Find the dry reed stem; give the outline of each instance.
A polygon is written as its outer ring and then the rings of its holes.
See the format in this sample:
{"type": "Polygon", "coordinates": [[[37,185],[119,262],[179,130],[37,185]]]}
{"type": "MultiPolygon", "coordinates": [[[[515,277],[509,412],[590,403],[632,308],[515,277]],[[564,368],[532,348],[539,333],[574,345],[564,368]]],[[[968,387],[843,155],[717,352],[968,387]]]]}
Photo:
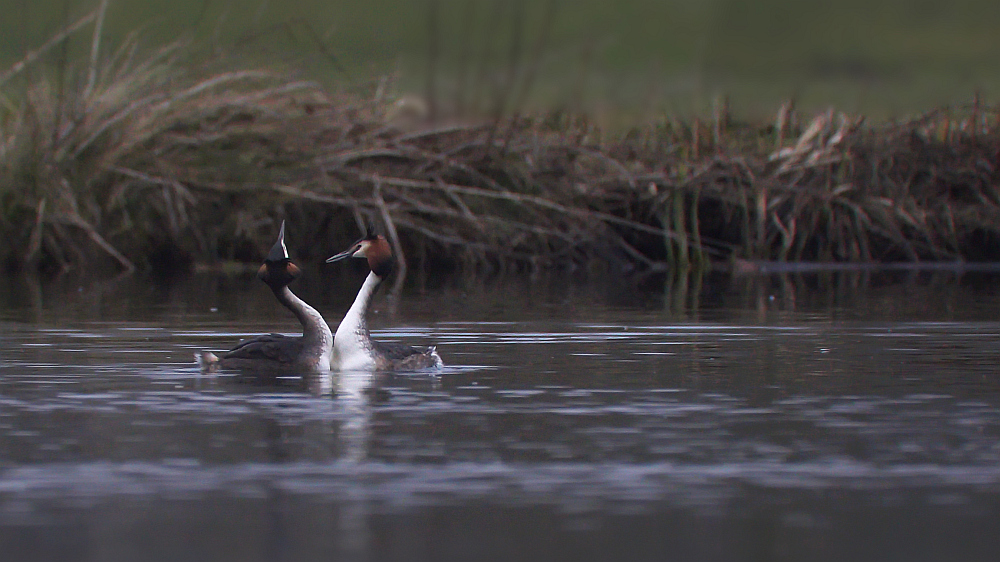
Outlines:
{"type": "Polygon", "coordinates": [[[15,63],[0,75],[0,87],[7,83],[6,82],[32,64],[54,47],[60,44],[70,36],[80,29],[93,21],[97,15],[97,11],[93,11],[71,24],[61,31],[57,33],[37,49],[30,51],[20,60],[15,63]]]}
{"type": "Polygon", "coordinates": [[[63,99],[44,81],[26,86],[22,113],[13,113],[0,138],[0,234],[15,242],[4,258],[26,261],[50,260],[62,266],[88,263],[92,246],[127,270],[141,263],[152,244],[174,248],[199,260],[219,259],[246,238],[266,250],[265,232],[279,214],[294,212],[319,224],[332,213],[384,222],[401,257],[408,243],[441,247],[442,254],[483,263],[510,260],[537,263],[616,258],[653,270],[697,266],[734,255],[767,260],[844,260],[953,259],[977,255],[976,240],[1000,239],[1000,203],[996,155],[1000,153],[1000,111],[976,101],[970,108],[932,112],[909,121],[872,126],[833,110],[814,116],[803,132],[790,102],[781,108],[773,124],[739,125],[720,98],[711,124],[668,121],[609,138],[583,118],[549,115],[492,118],[491,123],[433,125],[409,131],[387,119],[392,100],[383,93],[371,98],[336,97],[313,83],[258,69],[231,69],[199,75],[179,68],[185,50],[175,45],[141,57],[124,45],[102,66],[94,67],[99,35],[96,31],[86,84],[63,99]]]}

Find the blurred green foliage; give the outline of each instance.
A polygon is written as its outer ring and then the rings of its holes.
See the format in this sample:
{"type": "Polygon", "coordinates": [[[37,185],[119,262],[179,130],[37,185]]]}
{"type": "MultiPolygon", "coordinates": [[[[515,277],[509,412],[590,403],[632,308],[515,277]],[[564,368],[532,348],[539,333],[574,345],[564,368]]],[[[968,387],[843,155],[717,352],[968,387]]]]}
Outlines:
{"type": "MultiPolygon", "coordinates": [[[[538,65],[529,102],[549,106],[574,100],[593,108],[637,114],[709,112],[714,96],[729,95],[738,113],[769,113],[786,97],[795,96],[802,108],[815,109],[832,104],[846,110],[882,116],[921,111],[940,104],[968,101],[977,91],[990,101],[1000,92],[1000,11],[992,0],[686,0],[556,0],[553,24],[544,23],[550,0],[113,0],[104,30],[112,45],[129,32],[140,28],[149,47],[187,35],[224,49],[238,44],[241,55],[272,60],[292,60],[328,83],[360,83],[386,73],[397,74],[401,88],[420,91],[432,67],[452,89],[483,87],[480,66],[499,72],[513,61],[522,67],[538,65]]],[[[9,65],[73,19],[96,7],[98,0],[3,0],[0,22],[0,64],[9,65]]],[[[88,50],[89,33],[76,35],[69,49],[88,50]]],[[[501,79],[485,82],[494,88],[501,79]]]]}

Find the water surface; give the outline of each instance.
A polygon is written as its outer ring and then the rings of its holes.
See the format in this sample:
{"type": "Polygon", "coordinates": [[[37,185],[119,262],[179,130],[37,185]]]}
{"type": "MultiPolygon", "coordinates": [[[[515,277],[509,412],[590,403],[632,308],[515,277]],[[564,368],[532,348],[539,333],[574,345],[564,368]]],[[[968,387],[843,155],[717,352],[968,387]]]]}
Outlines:
{"type": "MultiPolygon", "coordinates": [[[[996,560],[1000,552],[1000,394],[996,373],[1000,352],[1000,295],[994,274],[831,272],[811,275],[713,278],[700,285],[648,279],[410,279],[402,295],[381,300],[371,322],[379,339],[437,344],[448,366],[441,374],[339,375],[280,381],[198,374],[191,357],[199,349],[224,349],[245,335],[273,331],[295,333],[294,321],[254,279],[199,276],[168,283],[136,278],[85,281],[63,278],[46,284],[8,278],[0,292],[0,542],[5,560],[400,560],[619,559],[623,551],[635,560],[996,560]]],[[[336,323],[360,282],[359,271],[348,269],[330,279],[309,276],[295,289],[336,323]]]]}

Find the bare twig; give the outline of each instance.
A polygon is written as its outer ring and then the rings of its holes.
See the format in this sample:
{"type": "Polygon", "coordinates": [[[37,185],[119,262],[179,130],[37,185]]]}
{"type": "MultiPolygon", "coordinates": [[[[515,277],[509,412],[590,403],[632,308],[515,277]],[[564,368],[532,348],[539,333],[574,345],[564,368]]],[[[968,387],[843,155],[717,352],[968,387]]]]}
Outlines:
{"type": "Polygon", "coordinates": [[[52,48],[59,44],[71,35],[95,19],[97,12],[93,11],[68,26],[60,32],[56,34],[47,41],[41,46],[33,51],[28,52],[24,57],[2,73],[0,73],[0,86],[7,82],[10,78],[22,71],[52,48]]]}
{"type": "Polygon", "coordinates": [[[96,21],[91,45],[90,58],[90,63],[87,84],[82,95],[83,99],[88,99],[93,90],[97,74],[97,66],[99,54],[103,25],[109,0],[101,0],[97,10],[96,21]]]}
{"type": "Polygon", "coordinates": [[[374,181],[373,190],[373,198],[380,212],[383,221],[386,227],[390,242],[393,247],[393,251],[399,265],[399,278],[405,277],[407,267],[407,263],[394,222],[387,206],[381,192],[381,182],[376,174],[374,181]]]}

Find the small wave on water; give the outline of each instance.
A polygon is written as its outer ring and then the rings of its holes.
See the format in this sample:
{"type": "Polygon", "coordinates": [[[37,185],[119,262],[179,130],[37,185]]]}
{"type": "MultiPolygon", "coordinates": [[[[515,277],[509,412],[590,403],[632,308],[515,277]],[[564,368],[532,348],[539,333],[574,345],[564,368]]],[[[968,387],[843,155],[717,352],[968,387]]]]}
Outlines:
{"type": "Polygon", "coordinates": [[[121,495],[194,499],[220,493],[257,499],[273,489],[323,502],[355,501],[360,489],[371,512],[388,513],[436,505],[452,505],[476,501],[523,507],[547,506],[566,511],[634,513],[669,505],[720,513],[740,505],[736,500],[749,494],[777,502],[824,496],[835,503],[838,497],[856,498],[855,492],[866,492],[873,506],[903,492],[926,502],[950,493],[954,502],[972,502],[978,495],[1000,493],[1000,467],[945,467],[934,465],[887,466],[847,460],[776,465],[766,462],[722,464],[624,463],[548,463],[525,464],[453,462],[442,464],[337,461],[328,463],[297,462],[278,464],[245,463],[230,465],[204,465],[195,460],[181,458],[150,462],[60,464],[7,467],[0,476],[0,524],[5,505],[18,504],[21,511],[37,507],[74,507],[115,501],[121,495]]]}
{"type": "Polygon", "coordinates": [[[499,509],[512,509],[530,519],[554,512],[559,528],[580,529],[580,517],[654,519],[670,512],[739,522],[748,513],[775,513],[791,528],[849,527],[854,513],[880,513],[889,518],[922,517],[978,521],[1000,495],[1000,394],[993,380],[995,325],[987,323],[874,323],[811,321],[773,326],[736,323],[651,322],[646,317],[633,322],[446,322],[374,331],[376,339],[438,345],[447,367],[434,373],[333,374],[326,385],[310,385],[299,379],[260,381],[230,373],[203,375],[191,360],[193,351],[225,349],[241,337],[263,331],[257,325],[156,327],[108,322],[39,329],[14,324],[0,343],[0,527],[45,526],[127,506],[139,514],[151,500],[222,510],[229,517],[279,502],[299,518],[321,505],[355,514],[338,524],[347,538],[377,519],[455,509],[484,524],[499,509]]]}

